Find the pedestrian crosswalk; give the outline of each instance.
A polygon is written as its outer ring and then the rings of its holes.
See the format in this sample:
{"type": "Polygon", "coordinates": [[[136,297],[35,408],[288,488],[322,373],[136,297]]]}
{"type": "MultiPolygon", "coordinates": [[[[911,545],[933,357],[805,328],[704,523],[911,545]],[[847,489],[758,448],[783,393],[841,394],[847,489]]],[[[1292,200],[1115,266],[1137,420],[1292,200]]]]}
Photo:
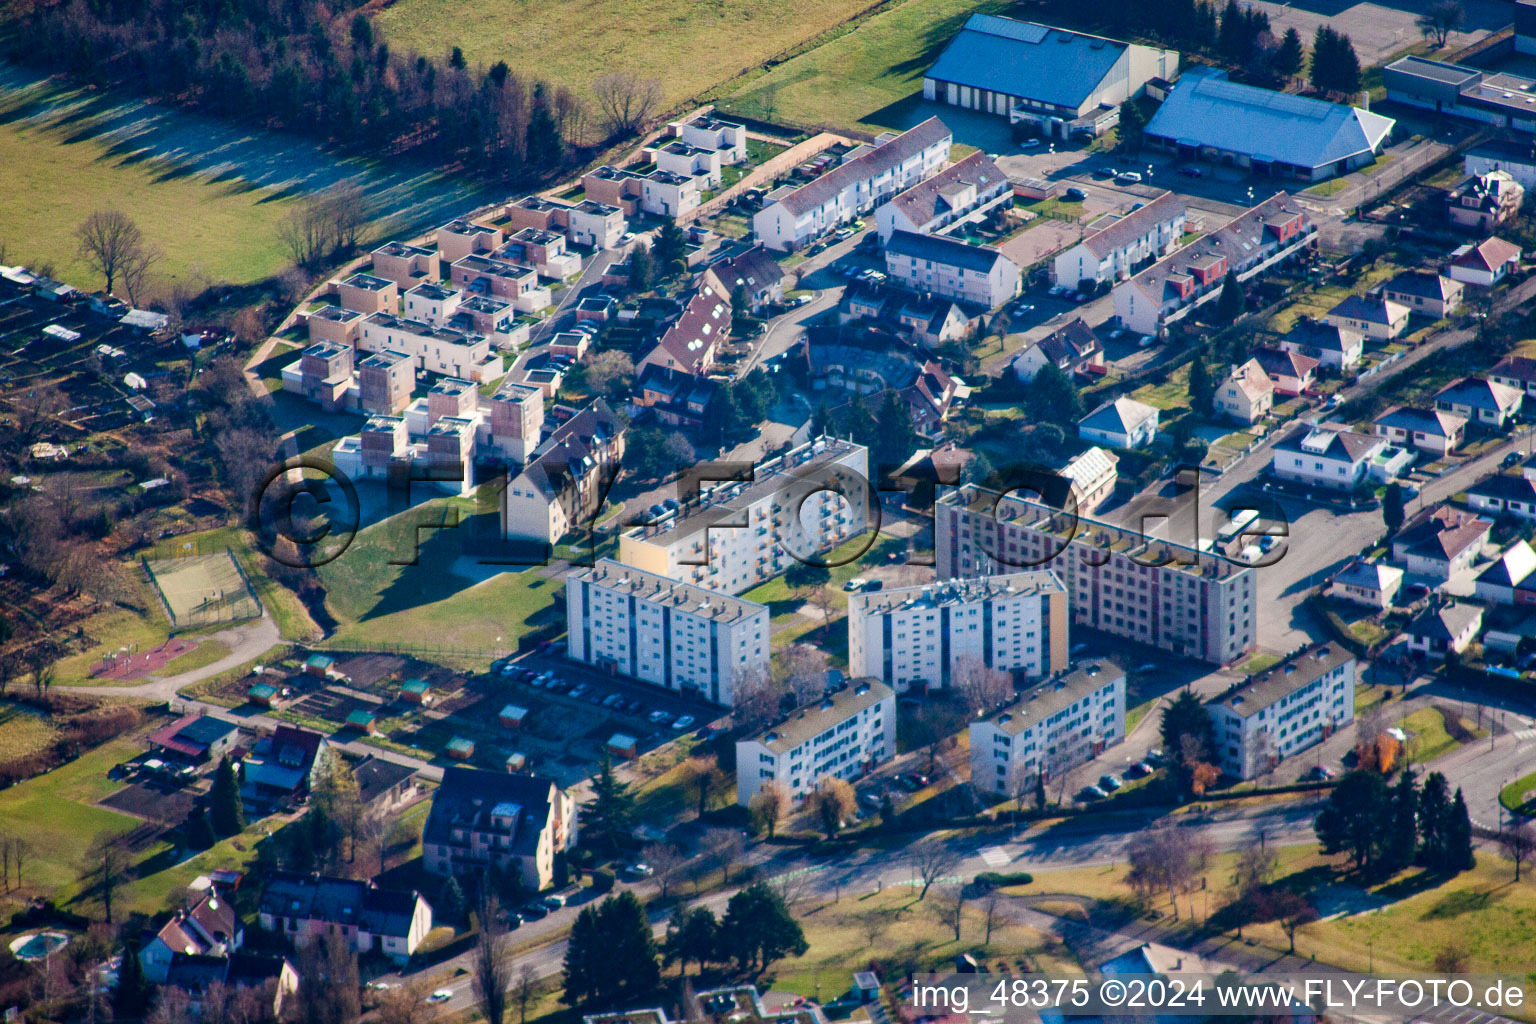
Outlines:
{"type": "Polygon", "coordinates": [[[1521,741],[1536,738],[1536,728],[1528,728],[1520,730],[1514,732],[1513,735],[1517,741],[1521,741]]]}
{"type": "Polygon", "coordinates": [[[989,867],[1001,867],[1010,863],[1013,859],[1013,853],[1001,846],[984,847],[979,853],[980,859],[989,867]]]}

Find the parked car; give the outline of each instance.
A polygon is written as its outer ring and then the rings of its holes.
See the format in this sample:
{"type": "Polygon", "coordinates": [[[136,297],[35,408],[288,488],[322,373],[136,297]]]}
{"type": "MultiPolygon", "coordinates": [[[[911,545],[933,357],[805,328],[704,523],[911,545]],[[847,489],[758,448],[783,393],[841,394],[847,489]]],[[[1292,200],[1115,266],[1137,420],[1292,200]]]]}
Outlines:
{"type": "Polygon", "coordinates": [[[1041,141],[1037,138],[1027,138],[1020,143],[1020,148],[1024,150],[1031,150],[1037,148],[1041,145],[1041,141]]]}
{"type": "Polygon", "coordinates": [[[541,919],[547,916],[549,911],[547,907],[539,902],[535,901],[526,905],[519,911],[526,920],[536,920],[541,919]]]}
{"type": "Polygon", "coordinates": [[[1035,305],[1028,303],[1019,303],[1013,309],[1013,316],[1017,317],[1026,315],[1034,311],[1035,305]]]}
{"type": "Polygon", "coordinates": [[[689,729],[695,722],[694,716],[689,715],[684,715],[673,721],[672,728],[679,731],[689,729]]]}
{"type": "Polygon", "coordinates": [[[843,588],[844,592],[857,592],[863,589],[868,581],[862,577],[854,577],[844,583],[843,588]]]}
{"type": "Polygon", "coordinates": [[[627,866],[624,873],[634,878],[649,878],[654,874],[654,870],[649,865],[642,862],[638,862],[627,866]]]}
{"type": "Polygon", "coordinates": [[[1078,794],[1078,799],[1084,801],[1095,801],[1107,798],[1107,793],[1099,787],[1095,785],[1090,785],[1084,787],[1078,794]]]}
{"type": "Polygon", "coordinates": [[[1152,768],[1144,762],[1136,762],[1128,767],[1125,772],[1126,776],[1132,778],[1140,778],[1152,773],[1152,768]]]}
{"type": "Polygon", "coordinates": [[[1121,780],[1116,776],[1112,774],[1105,774],[1099,779],[1098,786],[1105,791],[1112,792],[1119,789],[1123,784],[1121,780]]]}
{"type": "Polygon", "coordinates": [[[433,991],[428,998],[429,1002],[434,1004],[446,1002],[452,998],[453,994],[450,989],[443,988],[433,991]]]}
{"type": "Polygon", "coordinates": [[[578,683],[569,691],[569,695],[573,698],[579,698],[587,691],[588,687],[586,683],[578,683]]]}
{"type": "Polygon", "coordinates": [[[659,723],[667,721],[671,717],[669,713],[663,710],[657,710],[650,713],[649,720],[653,723],[659,723]]]}
{"type": "Polygon", "coordinates": [[[1143,177],[1139,172],[1131,171],[1124,171],[1116,174],[1115,181],[1119,184],[1137,184],[1143,182],[1143,177]]]}
{"type": "Polygon", "coordinates": [[[1522,457],[1520,453],[1516,452],[1510,452],[1504,458],[1501,463],[1503,468],[1508,468],[1520,462],[1522,457]]]}
{"type": "Polygon", "coordinates": [[[876,579],[865,583],[862,588],[862,592],[871,593],[881,591],[884,585],[882,580],[876,579]]]}
{"type": "Polygon", "coordinates": [[[872,810],[878,809],[881,804],[881,800],[880,795],[872,791],[867,791],[859,796],[859,802],[872,810]]]}
{"type": "Polygon", "coordinates": [[[901,775],[896,777],[895,782],[899,787],[908,792],[915,792],[921,787],[917,784],[907,775],[901,775]]]}
{"type": "Polygon", "coordinates": [[[1199,178],[1203,177],[1203,171],[1198,168],[1189,166],[1179,168],[1180,174],[1190,178],[1199,178]]]}
{"type": "Polygon", "coordinates": [[[1069,201],[1078,202],[1084,201],[1088,198],[1086,193],[1083,189],[1076,187],[1068,187],[1064,193],[1064,198],[1069,201]]]}

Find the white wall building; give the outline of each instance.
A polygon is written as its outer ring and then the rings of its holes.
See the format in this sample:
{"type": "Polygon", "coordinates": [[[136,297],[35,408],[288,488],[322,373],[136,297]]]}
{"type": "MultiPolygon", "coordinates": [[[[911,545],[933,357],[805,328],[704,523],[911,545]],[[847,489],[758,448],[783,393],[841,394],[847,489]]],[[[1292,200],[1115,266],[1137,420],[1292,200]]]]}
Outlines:
{"type": "Polygon", "coordinates": [[[894,197],[875,211],[877,229],[882,245],[898,230],[924,234],[940,232],[962,221],[976,221],[997,207],[1011,205],[1013,197],[1012,187],[1007,177],[986,153],[977,151],[894,197]]]}
{"type": "Polygon", "coordinates": [[[1085,279],[1095,283],[1123,281],[1146,262],[1170,255],[1185,232],[1187,209],[1182,199],[1166,191],[1159,197],[1085,237],[1075,245],[1056,255],[1052,265],[1052,281],[1059,285],[1075,288],[1085,279]]]}
{"type": "Polygon", "coordinates": [[[1019,266],[994,246],[973,245],[941,236],[896,231],[887,242],[885,253],[886,269],[895,284],[921,294],[937,296],[993,309],[1019,295],[1021,276],[1019,266]]]}
{"type": "Polygon", "coordinates": [[[737,594],[774,577],[798,562],[825,552],[865,531],[872,493],[868,478],[868,449],[849,442],[822,436],[756,466],[753,481],[717,483],[701,491],[700,497],[683,508],[620,535],[619,561],[643,570],[724,593],[737,594]]]}
{"type": "Polygon", "coordinates": [[[1003,709],[970,726],[971,782],[977,789],[1013,798],[1028,791],[1038,778],[1051,779],[1122,741],[1125,733],[1125,671],[1110,660],[1087,663],[1062,678],[1045,681],[1003,709]]]}
{"type": "Polygon", "coordinates": [[[498,380],[505,372],[501,357],[492,353],[489,337],[446,327],[436,327],[421,321],[406,319],[386,313],[376,313],[365,318],[358,336],[358,348],[365,352],[394,351],[409,356],[417,369],[480,383],[498,380]]]}
{"type": "Polygon", "coordinates": [[[896,706],[894,690],[879,681],[861,679],[795,711],[757,737],[736,742],[738,803],[747,806],[767,782],[774,782],[798,802],[813,792],[824,778],[855,779],[896,753],[896,706]]]}
{"type": "Polygon", "coordinates": [[[1258,675],[1251,676],[1232,694],[1209,704],[1220,767],[1225,773],[1240,779],[1249,779],[1267,772],[1282,760],[1325,739],[1353,719],[1357,659],[1341,646],[1331,642],[1306,650],[1258,675]]]}
{"type": "Polygon", "coordinates": [[[947,689],[967,660],[993,669],[1040,678],[1067,666],[1069,613],[1066,588],[1053,572],[1045,570],[947,581],[852,595],[848,604],[849,672],[853,677],[879,679],[903,693],[913,687],[947,689]]]}
{"type": "Polygon", "coordinates": [[[769,615],[766,606],[680,582],[604,558],[591,567],[576,569],[565,578],[569,658],[670,689],[690,693],[729,707],[734,703],[734,683],[745,675],[766,674],[769,666],[769,615]]]}

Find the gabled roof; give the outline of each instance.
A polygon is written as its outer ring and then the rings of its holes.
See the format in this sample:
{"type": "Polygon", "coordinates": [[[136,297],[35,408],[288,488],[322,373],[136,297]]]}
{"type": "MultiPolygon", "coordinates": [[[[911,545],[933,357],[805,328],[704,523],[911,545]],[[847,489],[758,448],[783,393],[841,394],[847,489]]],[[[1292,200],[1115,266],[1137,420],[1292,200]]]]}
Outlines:
{"type": "Polygon", "coordinates": [[[1224,72],[1195,68],[1187,70],[1147,125],[1146,134],[1187,144],[1250,155],[1259,160],[1311,169],[1377,150],[1391,131],[1395,121],[1370,111],[1228,81],[1224,72]]]}
{"type": "Polygon", "coordinates": [[[354,767],[353,774],[357,784],[359,801],[365,806],[371,803],[381,795],[413,777],[416,773],[414,768],[391,761],[387,761],[370,754],[354,767]]]}
{"type": "Polygon", "coordinates": [[[1467,422],[1464,418],[1443,410],[1393,406],[1372,421],[1377,427],[1387,427],[1445,438],[1453,437],[1467,422]]]}
{"type": "Polygon", "coordinates": [[[1254,358],[1269,377],[1284,376],[1303,378],[1315,371],[1319,361],[1309,356],[1276,348],[1260,347],[1254,351],[1254,358]]]}
{"type": "Polygon", "coordinates": [[[1464,405],[1474,409],[1503,412],[1520,404],[1523,393],[1506,385],[1480,378],[1462,378],[1447,385],[1435,394],[1435,401],[1458,405],[1464,405]]]}
{"type": "Polygon", "coordinates": [[[1521,255],[1521,248],[1495,236],[1458,252],[1451,260],[1452,266],[1494,273],[1506,263],[1518,261],[1521,255]]]}
{"type": "Polygon", "coordinates": [[[783,196],[779,201],[786,209],[797,216],[818,208],[854,184],[887,172],[928,147],[953,137],[950,130],[938,117],[930,118],[893,139],[870,149],[828,171],[815,180],[783,196]]]}
{"type": "Polygon", "coordinates": [[[666,352],[676,365],[672,368],[702,376],[713,357],[713,353],[729,336],[732,320],[732,313],[728,294],[720,295],[712,285],[704,282],[692,295],[680,315],[662,334],[655,347],[666,352]]]}
{"type": "Polygon", "coordinates": [[[1319,426],[1298,430],[1277,444],[1275,449],[1304,454],[1313,457],[1344,461],[1353,465],[1371,457],[1375,452],[1386,446],[1386,440],[1378,436],[1358,433],[1348,430],[1319,426]]]}
{"type": "Polygon", "coordinates": [[[1386,326],[1390,326],[1409,313],[1408,307],[1383,298],[1369,298],[1356,295],[1351,295],[1329,310],[1327,315],[1354,319],[1386,326]]]}
{"type": "Polygon", "coordinates": [[[524,467],[520,479],[538,489],[547,498],[552,500],[560,495],[573,479],[579,479],[598,466],[593,453],[608,446],[611,440],[623,431],[623,425],[604,400],[597,399],[559,426],[534,452],[524,467]]]}
{"type": "Polygon", "coordinates": [[[1192,269],[1209,265],[1215,260],[1226,259],[1228,267],[1239,272],[1260,258],[1272,242],[1271,230],[1278,231],[1282,224],[1300,221],[1303,232],[1312,222],[1309,213],[1286,192],[1277,192],[1267,200],[1241,213],[1230,221],[1180,250],[1146,268],[1128,282],[1154,302],[1161,304],[1173,298],[1169,290],[1170,279],[1190,273],[1192,269]]]}
{"type": "Polygon", "coordinates": [[[559,799],[560,790],[553,780],[537,776],[485,771],[461,766],[451,766],[445,769],[441,783],[435,794],[424,832],[424,842],[450,844],[455,827],[473,831],[505,831],[491,820],[515,818],[512,824],[511,851],[529,854],[536,849],[539,835],[550,818],[552,804],[559,799]],[[516,815],[494,814],[499,809],[509,807],[519,809],[516,815]]]}
{"type": "Polygon", "coordinates": [[[886,253],[909,257],[988,274],[998,262],[1008,259],[1000,249],[992,246],[974,245],[944,237],[903,231],[895,231],[886,246],[886,253]]]}
{"type": "Polygon", "coordinates": [[[1536,359],[1524,356],[1512,355],[1504,358],[1489,371],[1489,377],[1505,377],[1518,380],[1527,385],[1536,381],[1536,359]]]}
{"type": "Polygon", "coordinates": [[[1069,459],[1066,464],[1056,471],[1058,475],[1066,479],[1079,489],[1084,489],[1116,471],[1118,457],[1105,449],[1095,446],[1069,459]]]}
{"type": "Polygon", "coordinates": [[[1499,473],[1481,481],[1468,488],[1466,493],[1486,499],[1499,501],[1536,502],[1536,484],[1521,474],[1513,474],[1499,473]]]}
{"type": "Polygon", "coordinates": [[[973,14],[927,73],[927,77],[1073,108],[1080,107],[1103,81],[1128,47],[1125,43],[1043,25],[983,14],[973,14]]]}
{"type": "Polygon", "coordinates": [[[1464,602],[1438,607],[1428,606],[1411,622],[1407,630],[1411,636],[1428,640],[1451,641],[1482,620],[1483,608],[1479,605],[1464,602]]]}
{"type": "Polygon", "coordinates": [[[1284,341],[1306,348],[1324,352],[1334,352],[1342,354],[1362,344],[1358,332],[1349,331],[1350,338],[1347,344],[1344,335],[1346,329],[1330,324],[1307,321],[1297,323],[1285,336],[1284,341]]]}
{"type": "Polygon", "coordinates": [[[1078,422],[1079,429],[1086,429],[1130,435],[1144,423],[1158,416],[1158,409],[1127,397],[1121,396],[1098,407],[1078,422]]]}
{"type": "Polygon", "coordinates": [[[1274,384],[1259,362],[1251,357],[1248,361],[1232,369],[1229,378],[1244,394],[1251,401],[1255,401],[1274,391],[1274,384]]]}
{"type": "Polygon", "coordinates": [[[1519,585],[1536,571],[1536,553],[1524,539],[1509,546],[1497,560],[1479,574],[1477,582],[1500,586],[1514,587],[1519,585]]]}
{"type": "Polygon", "coordinates": [[[711,265],[710,270],[714,273],[726,290],[728,298],[737,286],[743,287],[749,299],[769,291],[787,275],[763,246],[758,245],[734,256],[711,265]]]}
{"type": "Polygon", "coordinates": [[[1446,505],[1439,505],[1416,514],[1394,539],[1392,545],[1394,553],[1403,551],[1438,560],[1452,561],[1473,545],[1481,544],[1492,528],[1492,521],[1474,513],[1459,510],[1446,505]]]}
{"type": "Polygon", "coordinates": [[[1170,192],[1165,192],[1155,199],[1100,230],[1084,237],[1080,243],[1102,259],[1150,233],[1160,224],[1170,223],[1187,214],[1187,208],[1183,199],[1170,192]]]}
{"type": "Polygon", "coordinates": [[[968,185],[973,186],[978,195],[1000,184],[1006,186],[1007,178],[987,154],[978,150],[920,183],[895,196],[890,202],[914,225],[922,225],[952,208],[947,199],[954,189],[968,185]]]}
{"type": "Polygon", "coordinates": [[[1406,272],[1395,277],[1385,285],[1384,291],[1427,298],[1443,302],[1448,301],[1452,293],[1460,290],[1460,283],[1439,273],[1419,272],[1406,272]]]}
{"type": "Polygon", "coordinates": [[[1102,347],[1092,330],[1080,317],[1027,346],[1014,359],[1022,358],[1030,349],[1037,349],[1047,362],[1060,367],[1065,366],[1082,359],[1090,357],[1102,347]]]}
{"type": "Polygon", "coordinates": [[[1334,577],[1335,584],[1367,590],[1384,590],[1400,582],[1403,576],[1403,570],[1381,563],[1368,562],[1362,559],[1356,559],[1334,577]]]}

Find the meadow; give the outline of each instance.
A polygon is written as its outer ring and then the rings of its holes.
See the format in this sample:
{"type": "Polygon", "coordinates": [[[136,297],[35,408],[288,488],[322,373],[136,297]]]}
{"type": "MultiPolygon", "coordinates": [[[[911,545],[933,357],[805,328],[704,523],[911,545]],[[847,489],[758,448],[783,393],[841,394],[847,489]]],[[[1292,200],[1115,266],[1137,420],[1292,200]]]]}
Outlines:
{"type": "Polygon", "coordinates": [[[375,19],[393,48],[440,56],[458,45],[472,65],[489,65],[499,60],[585,94],[595,79],[613,70],[659,79],[666,109],[695,97],[777,54],[810,41],[874,4],[874,0],[675,0],[520,0],[513,8],[475,0],[402,0],[381,10],[375,19]]]}

